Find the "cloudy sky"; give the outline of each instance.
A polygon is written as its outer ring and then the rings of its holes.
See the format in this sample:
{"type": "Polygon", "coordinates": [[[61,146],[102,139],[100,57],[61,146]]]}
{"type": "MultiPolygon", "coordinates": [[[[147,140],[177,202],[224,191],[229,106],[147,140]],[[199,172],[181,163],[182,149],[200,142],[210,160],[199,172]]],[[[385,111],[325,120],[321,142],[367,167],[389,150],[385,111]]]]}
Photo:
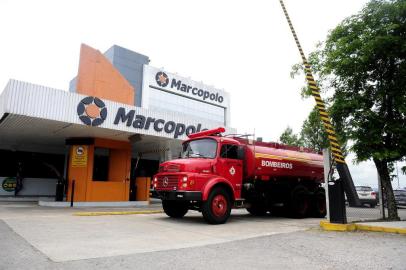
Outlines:
{"type": "MultiPolygon", "coordinates": [[[[274,142],[289,124],[297,133],[314,103],[312,99],[303,100],[300,96],[300,88],[304,82],[303,78],[290,79],[289,73],[293,64],[300,62],[300,57],[281,9],[277,0],[232,1],[207,0],[203,1],[157,0],[142,1],[96,0],[42,1],[1,0],[0,5],[0,20],[2,41],[0,45],[0,90],[12,78],[61,89],[67,90],[69,81],[77,72],[80,44],[84,43],[105,52],[113,43],[141,53],[150,57],[152,66],[163,67],[167,70],[228,91],[231,95],[231,125],[242,132],[254,133],[274,142]]],[[[323,41],[330,30],[346,17],[359,11],[366,2],[365,0],[284,0],[305,52],[313,51],[318,41],[323,41]]],[[[376,171],[372,163],[361,163],[353,167],[350,156],[347,160],[356,183],[376,186],[376,171]]],[[[400,185],[406,187],[406,177],[401,176],[400,185]]]]}

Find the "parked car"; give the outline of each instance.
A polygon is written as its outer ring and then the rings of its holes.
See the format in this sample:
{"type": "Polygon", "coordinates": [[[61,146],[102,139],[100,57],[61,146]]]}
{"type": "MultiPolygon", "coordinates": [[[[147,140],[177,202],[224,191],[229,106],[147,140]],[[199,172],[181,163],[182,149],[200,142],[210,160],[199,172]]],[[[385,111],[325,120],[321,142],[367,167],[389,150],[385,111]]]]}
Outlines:
{"type": "Polygon", "coordinates": [[[396,203],[398,207],[401,206],[406,206],[406,190],[394,190],[394,194],[396,203]]]}
{"type": "Polygon", "coordinates": [[[367,186],[356,186],[356,190],[359,198],[362,205],[366,205],[366,204],[373,208],[377,205],[378,201],[377,200],[377,195],[376,193],[371,187],[367,186]]]}

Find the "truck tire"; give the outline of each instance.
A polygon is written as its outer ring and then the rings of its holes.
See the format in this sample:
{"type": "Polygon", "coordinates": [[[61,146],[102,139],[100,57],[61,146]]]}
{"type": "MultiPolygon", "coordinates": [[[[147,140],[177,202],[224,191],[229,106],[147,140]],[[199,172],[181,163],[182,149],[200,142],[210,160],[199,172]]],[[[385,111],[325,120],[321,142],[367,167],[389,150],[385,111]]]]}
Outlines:
{"type": "Polygon", "coordinates": [[[252,203],[251,206],[246,208],[246,209],[251,215],[256,216],[264,216],[267,212],[267,208],[263,205],[259,203],[252,203]]]}
{"type": "Polygon", "coordinates": [[[309,192],[307,188],[302,185],[297,185],[291,192],[290,201],[288,202],[289,216],[295,218],[304,218],[308,215],[310,204],[309,192]]]}
{"type": "Polygon", "coordinates": [[[162,203],[163,209],[166,214],[170,217],[175,218],[182,218],[188,211],[188,205],[186,202],[167,200],[163,200],[162,203]]]}
{"type": "Polygon", "coordinates": [[[230,215],[231,211],[231,201],[230,196],[223,188],[219,187],[215,187],[210,193],[207,200],[203,202],[202,207],[202,213],[205,220],[210,224],[221,224],[225,223],[228,219],[230,215]]]}
{"type": "Polygon", "coordinates": [[[311,216],[314,217],[319,218],[323,218],[325,217],[327,213],[326,202],[325,190],[322,188],[317,188],[314,194],[312,199],[311,212],[311,216]]]}

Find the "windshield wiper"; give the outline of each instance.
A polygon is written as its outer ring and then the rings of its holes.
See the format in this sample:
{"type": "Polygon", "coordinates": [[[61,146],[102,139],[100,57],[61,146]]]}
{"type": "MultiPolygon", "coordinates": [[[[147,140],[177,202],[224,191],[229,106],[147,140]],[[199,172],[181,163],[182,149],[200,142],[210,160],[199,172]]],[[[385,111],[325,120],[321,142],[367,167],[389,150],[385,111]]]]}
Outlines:
{"type": "Polygon", "coordinates": [[[207,158],[207,157],[199,153],[192,153],[188,156],[191,157],[198,157],[207,158]],[[192,156],[193,155],[195,156],[192,156]]]}

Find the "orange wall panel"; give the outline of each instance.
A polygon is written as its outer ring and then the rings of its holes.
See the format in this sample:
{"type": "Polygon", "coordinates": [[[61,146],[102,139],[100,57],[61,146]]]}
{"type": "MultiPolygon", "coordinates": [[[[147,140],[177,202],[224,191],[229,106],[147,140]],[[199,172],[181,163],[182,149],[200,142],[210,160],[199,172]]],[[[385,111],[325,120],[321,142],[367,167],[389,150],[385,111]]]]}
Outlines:
{"type": "Polygon", "coordinates": [[[122,181],[127,179],[128,178],[127,171],[127,165],[128,151],[120,149],[110,149],[109,168],[110,168],[108,177],[109,181],[122,181]]]}
{"type": "Polygon", "coordinates": [[[109,181],[105,182],[94,181],[90,183],[90,192],[89,196],[88,201],[128,201],[129,197],[128,193],[126,194],[125,182],[111,182],[109,181]]]}
{"type": "Polygon", "coordinates": [[[103,54],[87,45],[83,44],[81,46],[79,66],[77,80],[77,93],[92,96],[96,96],[103,99],[106,99],[130,105],[134,105],[134,100],[135,90],[131,85],[109,61],[103,54]]]}
{"type": "Polygon", "coordinates": [[[150,186],[151,182],[151,178],[147,177],[137,177],[136,180],[137,189],[136,196],[136,200],[139,201],[148,201],[149,199],[150,186]]]}
{"type": "Polygon", "coordinates": [[[67,199],[69,202],[71,198],[72,186],[72,181],[75,180],[74,201],[86,201],[87,199],[88,179],[92,177],[94,148],[92,145],[86,145],[87,149],[87,167],[76,167],[72,166],[72,159],[73,155],[74,147],[71,147],[70,151],[70,155],[68,171],[68,188],[67,199]]]}

